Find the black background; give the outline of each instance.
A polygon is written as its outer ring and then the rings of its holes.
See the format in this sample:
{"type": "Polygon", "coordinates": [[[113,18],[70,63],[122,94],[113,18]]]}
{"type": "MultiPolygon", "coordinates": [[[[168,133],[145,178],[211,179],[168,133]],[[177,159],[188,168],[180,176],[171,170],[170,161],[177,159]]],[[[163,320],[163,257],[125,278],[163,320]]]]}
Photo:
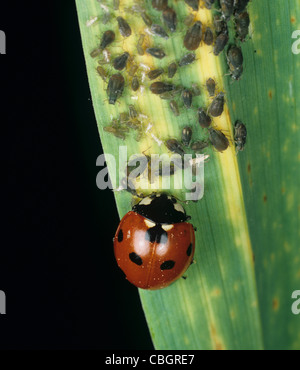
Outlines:
{"type": "Polygon", "coordinates": [[[1,109],[1,199],[0,290],[5,291],[7,298],[7,315],[0,315],[0,348],[37,349],[153,349],[136,288],[130,285],[119,271],[113,256],[112,239],[119,221],[112,192],[97,190],[95,180],[97,172],[96,157],[102,153],[92,106],[84,62],[75,5],[74,1],[30,2],[0,2],[0,29],[6,33],[7,55],[0,55],[1,109]]]}

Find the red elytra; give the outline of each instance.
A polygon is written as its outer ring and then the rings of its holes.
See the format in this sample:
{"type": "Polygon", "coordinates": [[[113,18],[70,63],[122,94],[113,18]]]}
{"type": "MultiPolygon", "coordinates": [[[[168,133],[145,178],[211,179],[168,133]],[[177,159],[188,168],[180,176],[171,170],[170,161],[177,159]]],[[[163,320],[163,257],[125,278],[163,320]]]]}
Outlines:
{"type": "Polygon", "coordinates": [[[183,275],[193,261],[195,246],[195,235],[193,225],[185,221],[188,219],[182,207],[176,202],[175,198],[162,194],[155,194],[154,196],[145,198],[129,212],[122,219],[117,230],[114,240],[114,252],[118,265],[123,271],[130,282],[140,288],[153,290],[163,288],[168,286],[183,275]]]}

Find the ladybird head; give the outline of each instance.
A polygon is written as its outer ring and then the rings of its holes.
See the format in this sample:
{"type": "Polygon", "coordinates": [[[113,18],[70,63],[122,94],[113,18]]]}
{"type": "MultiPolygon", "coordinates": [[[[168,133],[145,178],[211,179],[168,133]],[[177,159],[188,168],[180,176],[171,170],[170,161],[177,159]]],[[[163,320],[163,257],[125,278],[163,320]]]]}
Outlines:
{"type": "Polygon", "coordinates": [[[154,222],[158,224],[171,224],[183,222],[187,221],[189,217],[187,216],[185,211],[183,207],[179,204],[175,198],[164,193],[159,194],[155,193],[142,199],[139,203],[132,208],[133,211],[154,222]]]}

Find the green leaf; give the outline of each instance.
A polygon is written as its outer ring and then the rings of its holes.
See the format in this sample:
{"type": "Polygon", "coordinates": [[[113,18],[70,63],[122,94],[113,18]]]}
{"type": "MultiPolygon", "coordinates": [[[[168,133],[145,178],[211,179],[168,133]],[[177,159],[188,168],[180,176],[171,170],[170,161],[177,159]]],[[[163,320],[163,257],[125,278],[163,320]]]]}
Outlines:
{"type": "Polygon", "coordinates": [[[300,176],[299,172],[300,158],[299,146],[300,142],[300,112],[298,108],[300,95],[300,77],[298,71],[300,64],[300,55],[292,54],[292,45],[296,40],[291,38],[293,31],[300,28],[300,10],[298,1],[291,0],[283,2],[277,1],[253,1],[250,7],[250,14],[252,29],[252,39],[243,46],[243,52],[245,59],[245,73],[239,84],[226,83],[232,120],[242,117],[247,122],[248,136],[247,150],[239,156],[239,164],[248,223],[255,259],[255,267],[265,347],[267,349],[300,349],[300,319],[291,312],[291,295],[300,285],[299,233],[300,176]]]}
{"type": "MultiPolygon", "coordinates": [[[[208,138],[208,133],[197,124],[196,107],[208,107],[211,101],[203,85],[210,76],[217,81],[218,91],[226,91],[226,107],[221,117],[214,119],[214,126],[227,132],[233,142],[233,124],[238,118],[246,124],[248,132],[247,144],[244,151],[236,155],[233,143],[223,154],[207,148],[210,159],[205,166],[205,196],[197,203],[187,204],[186,209],[196,230],[195,263],[187,270],[187,280],[181,279],[167,288],[157,291],[140,291],[141,300],[154,344],[157,349],[300,349],[300,319],[291,312],[292,292],[300,288],[299,223],[299,136],[297,101],[300,79],[298,72],[300,57],[292,53],[292,31],[300,27],[300,10],[296,1],[254,0],[250,3],[251,36],[242,46],[244,58],[244,71],[241,80],[233,82],[228,74],[225,53],[215,58],[211,46],[201,45],[196,52],[197,62],[179,69],[172,82],[188,87],[197,82],[202,88],[202,94],[193,100],[193,109],[187,110],[179,103],[181,115],[175,118],[166,103],[149,91],[150,81],[144,80],[145,91],[136,95],[138,99],[133,101],[128,72],[122,72],[126,81],[124,93],[116,105],[108,105],[105,85],[96,73],[97,61],[89,53],[96,48],[104,31],[111,28],[117,33],[116,42],[108,48],[114,58],[125,50],[135,57],[137,64],[143,63],[153,67],[166,67],[170,62],[180,59],[185,53],[182,42],[187,27],[183,23],[190,10],[184,2],[170,2],[178,15],[178,29],[167,41],[148,35],[148,44],[161,44],[168,56],[158,62],[148,55],[137,56],[136,44],[145,27],[140,17],[129,11],[132,1],[121,2],[119,11],[110,10],[113,18],[105,25],[99,21],[104,12],[96,0],[77,0],[78,15],[95,113],[104,152],[118,156],[120,144],[128,147],[128,157],[135,153],[167,153],[167,148],[153,140],[153,136],[163,141],[171,137],[180,138],[181,129],[188,124],[193,127],[193,140],[208,138]],[[131,130],[123,142],[102,129],[122,112],[128,111],[128,104],[134,104],[138,111],[148,117],[143,124],[153,123],[152,133],[145,134],[139,142],[135,140],[136,133],[131,130]],[[126,18],[132,27],[133,33],[126,41],[118,33],[116,18],[120,14],[126,18]],[[96,18],[95,23],[87,27],[87,21],[96,18]]],[[[116,203],[121,218],[131,207],[131,195],[125,192],[117,192],[116,203]]],[[[200,7],[197,17],[205,25],[212,24],[212,12],[200,7]]],[[[156,23],[160,23],[160,13],[152,9],[148,0],[144,8],[156,23]]],[[[114,162],[107,158],[110,174],[114,174],[114,162]]],[[[231,20],[230,27],[231,43],[234,35],[234,26],[231,20]]],[[[171,192],[184,199],[184,190],[171,192]]],[[[109,74],[115,73],[112,67],[104,66],[109,74]]]]}

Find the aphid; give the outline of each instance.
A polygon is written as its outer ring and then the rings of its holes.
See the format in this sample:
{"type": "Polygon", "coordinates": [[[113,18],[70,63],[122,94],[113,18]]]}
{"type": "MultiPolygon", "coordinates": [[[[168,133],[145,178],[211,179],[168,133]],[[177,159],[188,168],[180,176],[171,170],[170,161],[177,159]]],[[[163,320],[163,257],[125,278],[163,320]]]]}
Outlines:
{"type": "Polygon", "coordinates": [[[206,148],[206,146],[207,148],[209,144],[208,142],[203,140],[198,140],[200,141],[193,142],[191,146],[191,149],[195,152],[199,152],[206,148]]]}
{"type": "Polygon", "coordinates": [[[90,52],[90,56],[93,58],[95,58],[101,54],[102,50],[99,48],[97,48],[95,49],[90,52]]]}
{"type": "Polygon", "coordinates": [[[182,98],[184,106],[188,109],[191,108],[192,104],[193,95],[191,91],[192,90],[186,89],[184,90],[183,90],[182,94],[182,98]]]}
{"type": "Polygon", "coordinates": [[[246,143],[247,134],[247,130],[245,125],[240,121],[236,121],[234,128],[235,128],[234,136],[234,140],[236,145],[236,151],[243,151],[246,143]]]}
{"type": "Polygon", "coordinates": [[[185,3],[189,6],[195,11],[198,11],[199,9],[199,0],[185,0],[185,3]]]}
{"type": "Polygon", "coordinates": [[[195,19],[195,14],[191,13],[189,14],[187,14],[189,15],[185,18],[184,23],[187,27],[189,27],[194,23],[195,19]]]}
{"type": "Polygon", "coordinates": [[[227,43],[228,43],[229,37],[227,30],[224,30],[217,36],[213,51],[214,55],[218,56],[224,49],[227,43]]]}
{"type": "Polygon", "coordinates": [[[165,9],[168,5],[168,0],[152,0],[152,7],[155,9],[160,11],[165,9]]]}
{"type": "Polygon", "coordinates": [[[241,48],[238,47],[234,45],[232,45],[228,50],[227,54],[227,58],[228,62],[232,67],[234,69],[241,67],[243,63],[243,57],[242,53],[241,48]]]}
{"type": "Polygon", "coordinates": [[[177,69],[177,64],[174,62],[172,63],[168,66],[168,78],[173,78],[176,73],[177,69]]]}
{"type": "Polygon", "coordinates": [[[181,139],[184,146],[189,146],[192,136],[192,128],[188,126],[186,127],[184,127],[182,131],[181,139]]]}
{"type": "Polygon", "coordinates": [[[195,50],[199,47],[202,37],[202,24],[200,21],[196,21],[193,26],[188,29],[184,38],[184,46],[189,50],[195,50]]]}
{"type": "Polygon", "coordinates": [[[126,38],[130,36],[132,32],[131,29],[131,28],[127,22],[124,18],[119,16],[118,18],[117,16],[118,27],[119,25],[119,30],[122,36],[126,38]]]}
{"type": "Polygon", "coordinates": [[[211,104],[209,108],[209,112],[213,117],[217,117],[221,115],[223,113],[224,105],[225,100],[224,97],[225,96],[223,92],[220,92],[214,99],[211,104]]]}
{"type": "Polygon", "coordinates": [[[136,118],[134,119],[129,119],[125,122],[128,127],[135,130],[140,130],[141,128],[141,122],[136,118]]]}
{"type": "Polygon", "coordinates": [[[186,54],[182,57],[178,63],[179,67],[185,66],[190,64],[194,62],[196,58],[195,54],[193,53],[189,53],[187,54],[186,54]]]}
{"type": "Polygon", "coordinates": [[[235,14],[239,14],[245,11],[246,8],[250,0],[234,0],[234,10],[235,14]]]}
{"type": "Polygon", "coordinates": [[[157,36],[162,37],[160,38],[168,39],[169,37],[167,33],[160,25],[156,24],[152,24],[151,29],[150,27],[151,32],[157,36]]]}
{"type": "Polygon", "coordinates": [[[229,141],[224,134],[220,131],[210,127],[209,129],[208,127],[209,134],[209,138],[211,143],[217,151],[221,152],[225,151],[228,147],[229,145],[229,141]]]}
{"type": "Polygon", "coordinates": [[[120,113],[119,120],[119,121],[122,125],[126,125],[128,129],[129,128],[132,129],[137,130],[141,129],[141,122],[137,119],[138,114],[134,106],[130,104],[129,108],[129,112],[124,112],[120,113]]]}
{"type": "Polygon", "coordinates": [[[100,59],[96,62],[100,65],[106,65],[110,63],[110,58],[108,61],[105,57],[105,59],[100,59]]]}
{"type": "Polygon", "coordinates": [[[158,69],[151,70],[148,74],[148,78],[151,80],[153,80],[157,78],[164,73],[164,70],[162,68],[158,68],[158,69]]]}
{"type": "Polygon", "coordinates": [[[129,53],[127,52],[124,53],[118,57],[114,59],[113,64],[113,65],[115,69],[120,71],[124,69],[125,68],[129,57],[129,53]]]}
{"type": "Polygon", "coordinates": [[[112,134],[116,137],[121,139],[124,140],[126,136],[125,135],[124,130],[122,128],[115,126],[107,126],[103,128],[104,131],[112,134]]]}
{"type": "Polygon", "coordinates": [[[121,112],[119,116],[119,121],[121,125],[127,124],[127,123],[129,120],[129,116],[128,112],[121,112]]]}
{"type": "Polygon", "coordinates": [[[147,47],[146,52],[149,54],[158,59],[163,59],[166,55],[164,51],[163,50],[159,48],[154,47],[152,48],[148,48],[147,47]]]}
{"type": "Polygon", "coordinates": [[[175,116],[179,116],[180,114],[178,106],[175,100],[171,100],[169,104],[170,107],[175,116]]]}
{"type": "Polygon", "coordinates": [[[135,92],[139,89],[140,85],[138,77],[134,76],[131,83],[131,87],[134,92],[135,92]]]}
{"type": "Polygon", "coordinates": [[[210,46],[211,45],[212,45],[214,40],[214,36],[212,31],[210,27],[207,27],[204,33],[203,40],[205,44],[210,46]]]}
{"type": "Polygon", "coordinates": [[[176,97],[176,95],[177,95],[182,92],[183,88],[181,87],[175,87],[174,85],[174,89],[170,91],[166,91],[166,92],[160,94],[160,98],[164,100],[170,100],[176,97]]]}
{"type": "Polygon", "coordinates": [[[234,6],[234,0],[220,0],[220,4],[222,13],[225,20],[229,20],[231,16],[232,14],[233,16],[234,6]]]}
{"type": "Polygon", "coordinates": [[[129,76],[133,77],[136,73],[139,67],[137,66],[139,65],[132,63],[134,64],[130,64],[130,68],[129,66],[128,71],[129,76]]]}
{"type": "Polygon", "coordinates": [[[192,86],[191,91],[192,89],[193,96],[197,96],[201,95],[201,90],[199,86],[195,83],[193,83],[192,86]]]}
{"type": "Polygon", "coordinates": [[[144,34],[140,34],[137,44],[136,48],[137,47],[138,54],[142,56],[143,54],[144,56],[144,51],[143,44],[145,39],[145,35],[144,34]]]}
{"type": "Polygon", "coordinates": [[[199,108],[197,112],[198,116],[198,121],[201,127],[204,128],[208,128],[211,124],[212,120],[210,116],[205,112],[203,108],[199,108]]]}
{"type": "Polygon", "coordinates": [[[155,82],[150,85],[150,91],[154,94],[162,94],[166,92],[168,92],[174,90],[174,85],[165,83],[163,82],[155,82]]]}
{"type": "Polygon", "coordinates": [[[108,75],[104,68],[100,66],[97,66],[97,72],[104,82],[107,80],[108,75]]]}
{"type": "Polygon", "coordinates": [[[215,0],[204,0],[205,6],[207,9],[211,9],[213,4],[214,4],[215,0]]]}
{"type": "Polygon", "coordinates": [[[215,89],[216,85],[215,81],[211,78],[209,78],[206,82],[206,87],[210,97],[214,96],[215,94],[215,89]]]}
{"type": "Polygon", "coordinates": [[[216,34],[218,35],[219,34],[226,31],[228,34],[228,28],[227,24],[222,18],[222,17],[217,15],[216,17],[215,15],[213,22],[216,34]]]}
{"type": "Polygon", "coordinates": [[[115,33],[113,31],[109,30],[106,30],[103,35],[99,46],[101,50],[105,49],[106,47],[112,43],[115,39],[115,33]]]}
{"type": "Polygon", "coordinates": [[[165,24],[170,31],[171,32],[175,32],[176,30],[177,20],[177,16],[175,11],[171,8],[167,7],[163,12],[162,16],[165,24]]]}
{"type": "Polygon", "coordinates": [[[249,28],[250,22],[249,14],[246,12],[242,12],[244,13],[236,14],[235,17],[235,22],[237,37],[243,42],[247,36],[249,32],[249,28]]]}
{"type": "Polygon", "coordinates": [[[230,71],[231,77],[236,80],[237,80],[241,77],[243,70],[243,57],[242,52],[240,48],[234,45],[233,45],[228,49],[227,56],[227,60],[230,71]]]}
{"type": "Polygon", "coordinates": [[[168,139],[165,143],[167,147],[170,151],[178,154],[182,156],[185,154],[185,153],[180,143],[175,139],[168,139]]]}
{"type": "Polygon", "coordinates": [[[134,105],[129,105],[129,115],[131,119],[133,119],[138,117],[138,113],[135,108],[134,105]]]}
{"type": "Polygon", "coordinates": [[[140,14],[146,26],[151,27],[152,23],[152,21],[148,14],[144,11],[143,10],[140,14]]]}
{"type": "Polygon", "coordinates": [[[125,81],[123,76],[119,73],[111,76],[111,78],[109,80],[107,88],[107,93],[109,100],[109,104],[115,104],[116,100],[122,95],[124,87],[125,81]]]}

